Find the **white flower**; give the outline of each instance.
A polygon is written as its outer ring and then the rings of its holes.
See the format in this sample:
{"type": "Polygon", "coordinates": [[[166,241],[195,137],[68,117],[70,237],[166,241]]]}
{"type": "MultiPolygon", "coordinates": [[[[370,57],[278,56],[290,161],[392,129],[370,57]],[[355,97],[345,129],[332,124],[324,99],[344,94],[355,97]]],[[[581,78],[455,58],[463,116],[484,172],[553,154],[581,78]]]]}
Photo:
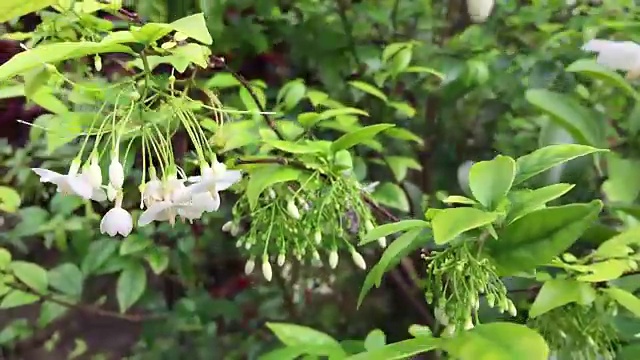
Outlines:
{"type": "Polygon", "coordinates": [[[157,179],[153,179],[144,184],[142,195],[142,200],[147,207],[148,207],[159,201],[161,201],[163,197],[163,186],[162,182],[157,179]]]}
{"type": "Polygon", "coordinates": [[[366,269],[366,263],[364,259],[361,254],[354,250],[352,250],[351,254],[354,262],[358,267],[364,270],[366,269]]]}
{"type": "Polygon", "coordinates": [[[640,45],[630,41],[614,41],[598,39],[593,39],[586,43],[581,50],[599,53],[596,60],[600,64],[615,70],[622,70],[627,72],[627,79],[633,79],[640,76],[640,45]]]}
{"type": "Polygon", "coordinates": [[[494,0],[467,0],[467,9],[470,17],[473,22],[480,23],[486,21],[490,14],[494,6],[495,2],[494,0]]]}
{"type": "Polygon", "coordinates": [[[111,161],[109,168],[109,180],[112,185],[115,189],[121,189],[124,183],[124,170],[122,165],[117,158],[114,156],[111,161]]]}
{"type": "Polygon", "coordinates": [[[268,256],[264,256],[262,262],[262,272],[264,277],[267,281],[271,281],[272,277],[272,268],[269,262],[268,256]]]}
{"type": "Polygon", "coordinates": [[[336,268],[338,264],[339,258],[338,254],[336,250],[332,250],[330,253],[329,258],[329,264],[331,269],[335,269],[336,268]]]}
{"type": "Polygon", "coordinates": [[[190,177],[189,181],[195,183],[188,187],[190,193],[195,195],[206,192],[215,193],[226,190],[242,178],[242,173],[237,170],[227,170],[225,164],[214,162],[211,167],[205,166],[201,167],[201,176],[190,177]]]}
{"type": "Polygon", "coordinates": [[[117,233],[126,238],[131,232],[133,228],[133,220],[131,215],[121,207],[122,198],[120,195],[116,200],[115,206],[106,213],[102,219],[100,225],[100,230],[102,234],[106,233],[110,236],[114,237],[117,233]]]}
{"type": "Polygon", "coordinates": [[[81,175],[77,173],[79,167],[72,165],[67,175],[57,173],[57,172],[42,168],[31,168],[40,178],[40,182],[45,183],[52,183],[57,185],[57,191],[63,194],[68,195],[72,194],[77,195],[85,199],[91,199],[93,196],[94,189],[86,175],[81,175]]]}

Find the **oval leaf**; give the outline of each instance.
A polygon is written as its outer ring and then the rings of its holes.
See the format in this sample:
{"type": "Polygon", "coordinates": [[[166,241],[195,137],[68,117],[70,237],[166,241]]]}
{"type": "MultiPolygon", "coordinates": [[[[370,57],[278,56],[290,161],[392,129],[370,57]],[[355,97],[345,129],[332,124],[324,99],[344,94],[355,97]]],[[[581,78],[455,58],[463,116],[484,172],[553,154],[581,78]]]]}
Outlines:
{"type": "Polygon", "coordinates": [[[9,266],[13,271],[13,273],[19,280],[30,288],[41,294],[46,293],[48,285],[47,271],[38,265],[37,264],[21,261],[15,261],[9,266]]]}
{"type": "Polygon", "coordinates": [[[595,290],[588,284],[578,281],[570,279],[554,279],[545,282],[538,294],[529,312],[529,316],[532,318],[539,316],[555,308],[571,303],[576,302],[582,304],[587,304],[594,300],[596,296],[595,290]]]}
{"type": "Polygon", "coordinates": [[[285,182],[297,180],[301,174],[300,170],[284,166],[274,165],[270,165],[268,166],[262,167],[251,172],[247,186],[246,193],[251,209],[254,209],[258,202],[259,197],[266,188],[275,184],[285,182]]]}
{"type": "Polygon", "coordinates": [[[387,96],[379,89],[373,85],[360,81],[350,81],[349,84],[350,85],[368,94],[376,97],[380,99],[385,102],[389,101],[388,100],[387,96]]]}
{"type": "Polygon", "coordinates": [[[389,344],[371,351],[365,352],[348,357],[347,360],[388,360],[407,359],[412,356],[430,351],[436,348],[440,343],[440,339],[424,337],[411,339],[389,344]]]}
{"type": "Polygon", "coordinates": [[[146,289],[147,281],[146,273],[144,267],[138,263],[129,263],[120,274],[117,281],[116,290],[116,295],[120,311],[123,313],[131,307],[134,303],[140,299],[146,289]]]}
{"type": "Polygon", "coordinates": [[[346,134],[337,139],[331,146],[331,150],[335,153],[341,150],[348,149],[356,145],[367,141],[372,139],[379,133],[387,129],[394,127],[396,125],[390,124],[377,124],[365,127],[364,127],[346,134]]]}
{"type": "Polygon", "coordinates": [[[591,59],[581,59],[576,61],[567,67],[565,71],[572,72],[583,73],[595,78],[602,80],[623,90],[629,95],[635,99],[639,99],[638,93],[634,89],[621,75],[615,72],[591,59]]]}
{"type": "Polygon", "coordinates": [[[640,317],[640,299],[631,293],[622,289],[614,287],[610,287],[602,290],[606,293],[617,302],[628,310],[632,313],[637,317],[640,317]]]}
{"type": "Polygon", "coordinates": [[[334,338],[327,334],[308,327],[293,324],[281,323],[267,322],[266,326],[276,335],[281,342],[289,347],[292,347],[300,345],[311,346],[309,347],[322,346],[328,348],[333,352],[340,348],[342,354],[346,355],[339,343],[334,338]]]}
{"type": "Polygon", "coordinates": [[[452,208],[444,209],[436,213],[432,220],[432,225],[434,236],[434,240],[436,244],[443,244],[447,243],[466,231],[482,227],[492,223],[497,219],[498,215],[494,213],[485,212],[481,210],[473,208],[464,207],[462,208],[452,208]]]}
{"type": "Polygon", "coordinates": [[[500,200],[505,197],[511,188],[516,172],[516,164],[515,160],[508,156],[498,155],[493,160],[477,162],[471,167],[469,175],[469,185],[472,193],[477,201],[483,205],[488,209],[493,210],[500,200]]]}

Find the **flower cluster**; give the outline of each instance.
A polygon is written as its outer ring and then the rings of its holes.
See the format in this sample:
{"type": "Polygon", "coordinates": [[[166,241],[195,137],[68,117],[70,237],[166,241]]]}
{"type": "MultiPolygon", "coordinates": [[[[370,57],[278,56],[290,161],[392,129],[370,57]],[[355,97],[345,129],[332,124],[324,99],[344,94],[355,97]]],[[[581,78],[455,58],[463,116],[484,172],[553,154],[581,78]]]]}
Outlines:
{"type": "MultiPolygon", "coordinates": [[[[215,154],[210,148],[194,114],[174,101],[172,112],[190,136],[199,159],[200,176],[188,177],[175,163],[168,130],[173,119],[168,119],[164,132],[154,123],[148,126],[139,126],[134,136],[130,139],[129,149],[133,140],[140,137],[142,149],[143,177],[138,188],[140,193],[140,208],[144,210],[137,222],[137,226],[144,226],[156,221],[165,221],[174,226],[177,218],[191,222],[202,217],[204,213],[217,211],[220,206],[220,193],[241,180],[242,174],[237,170],[228,170],[226,166],[218,161],[215,154]],[[160,175],[156,169],[157,165],[161,170],[160,175]]],[[[121,113],[116,109],[108,116],[104,117],[96,136],[93,149],[83,164],[83,151],[87,144],[90,136],[88,132],[80,151],[65,175],[44,168],[33,168],[42,183],[55,183],[58,192],[67,195],[73,195],[98,202],[110,201],[114,206],[105,214],[100,223],[100,231],[111,236],[121,235],[127,237],[133,230],[133,218],[129,211],[123,208],[125,172],[121,159],[126,158],[120,156],[120,143],[129,132],[126,128],[135,107],[139,94],[122,114],[123,119],[117,122],[115,120],[121,113]],[[100,144],[105,148],[111,147],[110,163],[108,167],[108,178],[105,185],[100,164],[100,144]],[[110,140],[101,141],[105,134],[109,134],[110,140]],[[105,129],[110,124],[110,130],[105,129]]]]}

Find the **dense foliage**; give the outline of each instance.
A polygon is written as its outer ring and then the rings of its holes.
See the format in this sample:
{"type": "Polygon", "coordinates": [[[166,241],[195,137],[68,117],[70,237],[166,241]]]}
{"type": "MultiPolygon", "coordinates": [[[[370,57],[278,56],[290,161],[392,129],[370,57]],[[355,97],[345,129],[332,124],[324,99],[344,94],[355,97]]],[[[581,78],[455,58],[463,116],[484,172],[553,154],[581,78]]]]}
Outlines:
{"type": "Polygon", "coordinates": [[[177,358],[346,359],[458,358],[463,359],[634,359],[639,356],[640,308],[638,273],[640,166],[640,114],[635,45],[582,47],[592,38],[634,41],[639,12],[634,1],[409,1],[395,0],[201,1],[4,0],[0,7],[2,57],[0,61],[0,133],[5,139],[0,146],[0,357],[173,359],[177,358]],[[585,50],[599,50],[598,62],[585,50]]]}

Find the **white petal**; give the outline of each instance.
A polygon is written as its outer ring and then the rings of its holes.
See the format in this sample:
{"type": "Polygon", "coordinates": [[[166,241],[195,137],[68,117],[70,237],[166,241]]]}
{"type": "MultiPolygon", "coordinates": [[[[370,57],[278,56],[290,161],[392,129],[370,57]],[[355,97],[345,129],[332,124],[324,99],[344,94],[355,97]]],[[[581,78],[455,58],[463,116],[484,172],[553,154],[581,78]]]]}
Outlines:
{"type": "Polygon", "coordinates": [[[49,182],[54,183],[54,179],[59,179],[63,175],[54,171],[42,168],[32,168],[32,172],[33,170],[40,178],[40,182],[44,183],[49,182]]]}
{"type": "Polygon", "coordinates": [[[98,202],[102,202],[107,200],[107,196],[104,190],[103,190],[99,188],[94,188],[93,191],[91,198],[91,200],[98,202]]]}
{"type": "Polygon", "coordinates": [[[146,209],[141,215],[138,221],[138,226],[144,226],[154,221],[161,221],[166,219],[166,214],[163,213],[173,206],[172,202],[164,201],[155,203],[146,209]]]}
{"type": "Polygon", "coordinates": [[[213,212],[218,210],[220,205],[220,198],[217,192],[214,196],[209,192],[205,193],[198,194],[193,197],[192,204],[193,206],[201,209],[208,212],[213,212]]]}
{"type": "Polygon", "coordinates": [[[101,233],[106,233],[113,237],[117,234],[119,234],[125,237],[129,235],[133,228],[133,221],[131,215],[125,210],[119,207],[114,207],[107,212],[104,216],[101,221],[100,228],[101,233]]]}
{"type": "Polygon", "coordinates": [[[77,175],[73,176],[66,176],[65,180],[71,190],[76,194],[81,197],[85,199],[91,199],[93,192],[93,187],[89,181],[87,177],[77,175]]]}
{"type": "Polygon", "coordinates": [[[239,181],[242,177],[241,171],[235,170],[229,170],[217,180],[216,185],[216,190],[223,191],[227,189],[231,186],[239,181]]]}
{"type": "Polygon", "coordinates": [[[612,69],[628,71],[638,67],[640,63],[640,45],[630,41],[626,41],[622,42],[596,39],[593,39],[585,44],[582,49],[586,51],[598,52],[597,62],[612,69]]]}

